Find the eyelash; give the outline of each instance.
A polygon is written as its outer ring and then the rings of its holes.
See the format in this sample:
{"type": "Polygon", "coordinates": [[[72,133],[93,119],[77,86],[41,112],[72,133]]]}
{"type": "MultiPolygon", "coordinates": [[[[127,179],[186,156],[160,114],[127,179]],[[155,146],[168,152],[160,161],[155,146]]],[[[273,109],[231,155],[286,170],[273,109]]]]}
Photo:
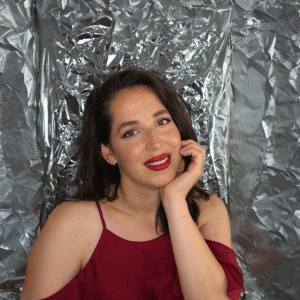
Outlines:
{"type": "MultiPolygon", "coordinates": [[[[126,135],[132,132],[137,131],[135,130],[130,130],[126,132],[122,137],[123,138],[127,138],[133,136],[131,135],[130,135],[126,137],[126,135]]],[[[165,125],[169,123],[170,121],[171,123],[171,120],[167,118],[163,118],[165,119],[161,119],[158,123],[158,124],[163,121],[165,120],[168,121],[164,124],[162,125],[165,125]]]]}

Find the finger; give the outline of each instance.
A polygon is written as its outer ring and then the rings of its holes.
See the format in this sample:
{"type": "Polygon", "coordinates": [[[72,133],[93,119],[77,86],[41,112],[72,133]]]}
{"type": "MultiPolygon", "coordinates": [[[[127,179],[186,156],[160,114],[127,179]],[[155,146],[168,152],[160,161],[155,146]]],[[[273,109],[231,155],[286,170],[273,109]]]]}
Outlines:
{"type": "Polygon", "coordinates": [[[182,149],[181,154],[183,156],[192,156],[192,162],[195,163],[197,162],[201,164],[202,165],[204,165],[205,161],[206,153],[206,151],[203,147],[202,149],[198,147],[196,148],[192,146],[190,146],[182,149]]]}
{"type": "Polygon", "coordinates": [[[187,149],[183,154],[182,152],[182,156],[191,156],[191,165],[190,163],[187,170],[192,171],[196,167],[195,171],[196,170],[199,170],[197,171],[203,170],[205,162],[204,157],[202,153],[203,152],[195,151],[197,150],[190,148],[192,149],[187,149]]]}
{"type": "Polygon", "coordinates": [[[181,141],[183,145],[184,144],[188,143],[192,141],[194,141],[190,139],[188,140],[183,140],[181,141]]]}
{"type": "Polygon", "coordinates": [[[195,155],[196,154],[197,154],[203,157],[207,156],[206,155],[206,151],[205,148],[201,147],[202,146],[195,147],[194,145],[191,145],[187,146],[181,149],[180,153],[184,154],[185,156],[188,153],[192,153],[188,151],[193,151],[194,157],[195,155]]]}
{"type": "Polygon", "coordinates": [[[197,155],[196,155],[193,153],[191,153],[196,151],[192,149],[188,149],[185,154],[183,153],[182,155],[190,156],[191,154],[191,161],[188,166],[186,172],[190,174],[192,176],[191,179],[192,181],[197,180],[194,182],[196,182],[202,178],[203,176],[205,160],[204,161],[202,155],[199,151],[197,155]]]}
{"type": "Polygon", "coordinates": [[[188,140],[181,141],[182,146],[186,146],[190,144],[194,144],[199,145],[196,141],[190,139],[188,140]]]}
{"type": "Polygon", "coordinates": [[[190,146],[195,146],[196,148],[203,149],[205,151],[207,150],[198,143],[193,140],[187,140],[185,141],[181,141],[182,143],[182,147],[184,148],[190,146]]]}

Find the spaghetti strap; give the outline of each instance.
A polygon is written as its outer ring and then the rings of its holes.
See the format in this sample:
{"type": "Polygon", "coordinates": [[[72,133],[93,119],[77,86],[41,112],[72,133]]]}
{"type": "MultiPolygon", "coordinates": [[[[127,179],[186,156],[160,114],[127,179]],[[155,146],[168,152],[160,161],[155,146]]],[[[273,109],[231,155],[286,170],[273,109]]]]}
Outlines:
{"type": "Polygon", "coordinates": [[[101,208],[99,204],[98,200],[95,201],[98,208],[99,213],[101,218],[102,224],[104,229],[106,229],[106,225],[104,219],[101,208]]]}

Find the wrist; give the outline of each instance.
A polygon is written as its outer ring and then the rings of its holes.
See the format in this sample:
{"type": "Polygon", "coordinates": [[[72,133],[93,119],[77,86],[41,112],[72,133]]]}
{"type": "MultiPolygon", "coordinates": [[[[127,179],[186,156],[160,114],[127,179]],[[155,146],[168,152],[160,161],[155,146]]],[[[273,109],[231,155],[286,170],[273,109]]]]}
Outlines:
{"type": "Polygon", "coordinates": [[[179,196],[175,196],[177,197],[170,198],[166,198],[162,199],[162,201],[166,215],[170,214],[171,213],[180,213],[181,215],[188,214],[189,214],[188,206],[186,200],[186,198],[179,196]]]}

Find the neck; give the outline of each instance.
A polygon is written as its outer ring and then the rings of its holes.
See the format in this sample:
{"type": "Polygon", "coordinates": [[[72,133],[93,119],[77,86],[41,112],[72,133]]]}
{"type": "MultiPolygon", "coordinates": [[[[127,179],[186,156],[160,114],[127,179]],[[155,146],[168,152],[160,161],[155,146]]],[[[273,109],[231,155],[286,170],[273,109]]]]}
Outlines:
{"type": "Polygon", "coordinates": [[[144,187],[140,187],[135,184],[134,185],[130,182],[121,181],[117,192],[118,198],[114,201],[118,208],[129,214],[132,214],[135,218],[143,220],[150,219],[155,219],[156,214],[160,201],[161,203],[159,189],[148,189],[144,187]]]}

